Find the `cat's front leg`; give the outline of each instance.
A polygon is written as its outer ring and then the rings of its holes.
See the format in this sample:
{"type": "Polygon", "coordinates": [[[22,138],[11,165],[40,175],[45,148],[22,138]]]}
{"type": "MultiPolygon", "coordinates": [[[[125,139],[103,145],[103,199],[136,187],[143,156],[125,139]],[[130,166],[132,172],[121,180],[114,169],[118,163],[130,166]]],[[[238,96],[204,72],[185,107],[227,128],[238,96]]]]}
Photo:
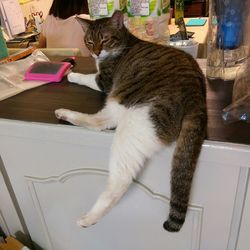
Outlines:
{"type": "Polygon", "coordinates": [[[69,82],[76,83],[80,85],[82,85],[98,91],[102,91],[99,87],[96,82],[96,74],[85,74],[70,72],[67,77],[69,82]]]}

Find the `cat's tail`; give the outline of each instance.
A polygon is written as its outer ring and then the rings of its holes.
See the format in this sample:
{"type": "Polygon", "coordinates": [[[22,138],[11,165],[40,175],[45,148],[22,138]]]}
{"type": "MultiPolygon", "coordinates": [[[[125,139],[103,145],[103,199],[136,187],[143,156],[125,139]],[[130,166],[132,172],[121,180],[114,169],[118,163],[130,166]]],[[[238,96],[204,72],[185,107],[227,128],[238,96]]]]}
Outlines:
{"type": "Polygon", "coordinates": [[[193,176],[195,169],[196,164],[201,148],[206,131],[206,125],[207,121],[206,112],[199,111],[199,114],[195,113],[193,115],[189,115],[184,118],[181,131],[177,141],[172,163],[171,182],[171,186],[170,209],[169,216],[167,220],[163,225],[166,230],[172,232],[178,232],[181,228],[185,220],[188,204],[192,181],[193,176]]]}

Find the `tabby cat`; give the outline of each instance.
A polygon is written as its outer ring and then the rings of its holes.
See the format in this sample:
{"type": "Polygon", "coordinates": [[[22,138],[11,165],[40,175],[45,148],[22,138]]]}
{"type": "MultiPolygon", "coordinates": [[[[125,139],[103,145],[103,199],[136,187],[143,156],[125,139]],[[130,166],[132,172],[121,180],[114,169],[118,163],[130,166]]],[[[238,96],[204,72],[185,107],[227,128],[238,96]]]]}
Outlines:
{"type": "Polygon", "coordinates": [[[112,146],[109,167],[110,171],[107,186],[90,211],[79,219],[77,223],[83,227],[91,226],[101,219],[121,198],[128,189],[133,180],[142,168],[146,160],[150,158],[159,150],[176,140],[176,145],[172,162],[170,211],[168,219],[164,224],[165,229],[172,232],[179,231],[185,220],[193,175],[205,134],[207,120],[206,107],[206,96],[205,79],[197,63],[191,56],[180,50],[170,47],[143,41],[132,35],[124,25],[122,12],[116,10],[112,17],[100,19],[94,21],[77,18],[85,31],[85,43],[95,59],[98,73],[92,74],[69,73],[68,77],[69,81],[92,88],[96,90],[105,92],[107,96],[104,108],[96,114],[85,114],[65,109],[59,109],[55,111],[56,117],[76,125],[96,130],[102,130],[116,128],[112,146]]]}

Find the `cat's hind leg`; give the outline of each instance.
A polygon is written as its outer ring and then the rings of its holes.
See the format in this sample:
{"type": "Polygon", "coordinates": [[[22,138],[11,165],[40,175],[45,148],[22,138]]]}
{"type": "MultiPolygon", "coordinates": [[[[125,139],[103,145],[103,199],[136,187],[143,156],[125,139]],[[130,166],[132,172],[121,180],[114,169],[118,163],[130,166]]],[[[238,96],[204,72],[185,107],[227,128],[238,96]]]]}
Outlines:
{"type": "Polygon", "coordinates": [[[109,105],[107,105],[101,110],[95,114],[87,114],[79,112],[66,109],[59,109],[55,110],[55,114],[58,119],[64,120],[73,124],[77,126],[82,126],[90,129],[97,130],[101,130],[108,129],[116,127],[117,122],[114,116],[113,116],[109,105]]]}
{"type": "Polygon", "coordinates": [[[97,83],[96,82],[96,74],[85,74],[70,72],[67,77],[68,81],[74,83],[85,86],[98,91],[102,91],[99,87],[97,83]]]}
{"type": "Polygon", "coordinates": [[[128,189],[132,181],[143,166],[146,159],[150,158],[155,152],[162,148],[162,144],[159,140],[155,133],[155,130],[149,117],[148,112],[148,107],[143,107],[145,108],[130,109],[123,113],[122,117],[118,124],[114,137],[111,152],[109,167],[110,172],[107,185],[105,189],[89,212],[81,217],[77,222],[78,226],[87,227],[96,223],[106,214],[110,211],[121,198],[128,189]]]}

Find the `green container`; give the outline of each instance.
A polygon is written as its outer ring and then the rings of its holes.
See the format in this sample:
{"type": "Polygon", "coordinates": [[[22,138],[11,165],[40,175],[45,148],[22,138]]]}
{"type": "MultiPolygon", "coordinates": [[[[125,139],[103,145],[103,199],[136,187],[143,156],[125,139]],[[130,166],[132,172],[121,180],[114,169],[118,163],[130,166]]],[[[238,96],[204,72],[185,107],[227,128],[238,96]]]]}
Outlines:
{"type": "Polygon", "coordinates": [[[184,0],[175,0],[175,24],[179,24],[178,23],[179,18],[183,17],[184,19],[184,0]]]}
{"type": "Polygon", "coordinates": [[[2,29],[0,26],[0,59],[2,59],[8,57],[8,52],[6,42],[3,36],[2,29]]]}

